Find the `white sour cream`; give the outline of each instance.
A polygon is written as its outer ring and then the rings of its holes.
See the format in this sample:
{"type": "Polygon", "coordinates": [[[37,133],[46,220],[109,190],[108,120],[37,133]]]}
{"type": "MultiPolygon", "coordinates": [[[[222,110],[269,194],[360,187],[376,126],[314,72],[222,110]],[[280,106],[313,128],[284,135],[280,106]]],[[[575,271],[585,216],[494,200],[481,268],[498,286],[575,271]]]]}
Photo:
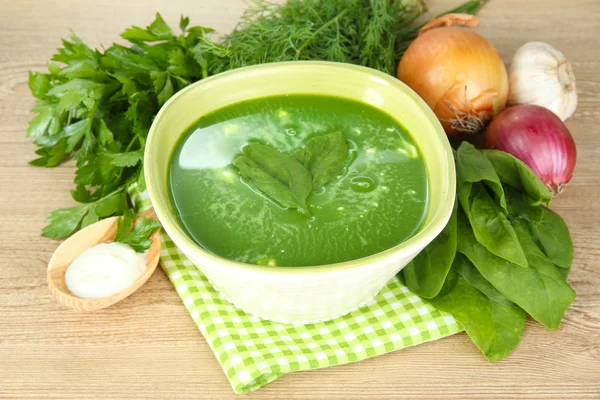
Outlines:
{"type": "Polygon", "coordinates": [[[69,290],[76,296],[89,299],[110,296],[120,292],[136,281],[144,272],[146,268],[146,259],[145,254],[135,252],[130,246],[116,242],[99,244],[84,251],[70,264],[65,273],[65,281],[69,290]]]}

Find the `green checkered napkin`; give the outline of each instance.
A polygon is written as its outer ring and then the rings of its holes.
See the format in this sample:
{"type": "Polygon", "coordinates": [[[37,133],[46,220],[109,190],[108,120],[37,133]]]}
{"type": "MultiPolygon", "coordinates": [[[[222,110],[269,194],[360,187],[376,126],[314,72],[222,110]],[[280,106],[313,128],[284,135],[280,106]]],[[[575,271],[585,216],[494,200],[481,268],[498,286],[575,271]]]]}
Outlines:
{"type": "MultiPolygon", "coordinates": [[[[162,245],[160,264],[182,299],[184,304],[214,353],[236,393],[241,393],[255,390],[289,372],[321,368],[353,362],[448,336],[463,330],[451,315],[438,311],[412,293],[395,278],[374,298],[361,308],[347,315],[328,322],[306,325],[282,324],[261,319],[245,313],[229,303],[214,289],[207,279],[177,247],[163,231],[161,235],[162,245]]],[[[147,207],[149,202],[145,193],[134,196],[140,209],[147,207]]]]}

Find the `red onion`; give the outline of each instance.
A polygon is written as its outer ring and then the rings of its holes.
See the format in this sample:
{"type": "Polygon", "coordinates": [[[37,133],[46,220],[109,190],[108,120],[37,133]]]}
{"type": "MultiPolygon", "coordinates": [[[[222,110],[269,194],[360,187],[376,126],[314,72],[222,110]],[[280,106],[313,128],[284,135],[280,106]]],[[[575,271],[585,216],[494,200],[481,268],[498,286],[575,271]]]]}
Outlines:
{"type": "Polygon", "coordinates": [[[576,160],[576,147],[572,136],[567,128],[560,118],[546,108],[535,105],[519,105],[508,108],[494,119],[485,133],[484,144],[486,148],[498,149],[509,153],[522,161],[547,185],[554,195],[563,192],[572,176],[576,160]]]}

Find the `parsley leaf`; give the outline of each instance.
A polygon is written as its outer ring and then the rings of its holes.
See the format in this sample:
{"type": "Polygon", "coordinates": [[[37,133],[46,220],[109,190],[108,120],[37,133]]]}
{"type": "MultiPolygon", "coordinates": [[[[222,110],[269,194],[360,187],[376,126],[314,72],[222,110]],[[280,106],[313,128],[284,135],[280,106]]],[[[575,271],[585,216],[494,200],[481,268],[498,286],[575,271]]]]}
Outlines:
{"type": "Polygon", "coordinates": [[[101,198],[97,199],[82,185],[78,185],[76,189],[71,192],[72,196],[76,201],[84,203],[80,206],[59,209],[52,212],[46,220],[50,223],[42,230],[42,236],[57,239],[66,238],[76,231],[85,227],[97,221],[102,218],[114,215],[120,215],[128,209],[127,200],[122,188],[101,198]]]}
{"type": "MultiPolygon", "coordinates": [[[[170,39],[174,37],[172,30],[166,23],[160,14],[157,13],[154,21],[145,29],[136,26],[126,29],[121,35],[122,38],[132,41],[157,41],[170,39]]],[[[189,18],[187,22],[189,23],[189,18]]]]}
{"type": "Polygon", "coordinates": [[[152,81],[153,79],[154,90],[157,95],[158,104],[162,105],[173,95],[174,91],[172,81],[169,73],[160,71],[154,71],[151,73],[152,81]]]}
{"type": "Polygon", "coordinates": [[[141,162],[143,155],[140,148],[139,150],[121,153],[108,153],[106,154],[110,159],[111,164],[117,167],[132,167],[136,165],[141,162]]]}
{"type": "Polygon", "coordinates": [[[52,212],[47,219],[49,225],[44,228],[42,232],[42,236],[50,238],[63,238],[72,234],[79,226],[82,219],[87,213],[89,209],[86,205],[76,207],[59,209],[52,212]]]}
{"type": "Polygon", "coordinates": [[[180,21],[179,26],[182,32],[185,32],[187,27],[188,26],[190,21],[189,18],[190,17],[185,17],[182,15],[180,19],[180,21]]]}
{"type": "Polygon", "coordinates": [[[160,223],[156,219],[150,218],[140,217],[138,221],[134,224],[136,216],[133,210],[129,209],[124,213],[123,217],[118,220],[117,231],[114,241],[126,244],[133,248],[137,252],[143,252],[151,247],[151,241],[149,237],[155,230],[160,228],[160,223]]]}
{"type": "Polygon", "coordinates": [[[36,98],[40,99],[44,97],[48,91],[50,87],[50,82],[49,75],[38,73],[29,72],[29,87],[32,93],[36,98]]]}

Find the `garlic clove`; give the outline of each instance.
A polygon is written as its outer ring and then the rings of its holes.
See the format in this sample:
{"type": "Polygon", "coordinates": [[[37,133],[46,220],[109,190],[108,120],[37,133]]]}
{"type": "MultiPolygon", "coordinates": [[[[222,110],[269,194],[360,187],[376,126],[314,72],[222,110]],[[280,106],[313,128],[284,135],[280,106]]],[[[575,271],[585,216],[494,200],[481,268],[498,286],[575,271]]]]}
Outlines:
{"type": "Polygon", "coordinates": [[[564,121],[572,115],[576,109],[578,104],[574,72],[571,65],[561,52],[546,43],[540,42],[529,42],[518,49],[513,58],[509,71],[509,78],[510,86],[509,105],[526,104],[532,104],[542,106],[551,110],[564,121]]]}

